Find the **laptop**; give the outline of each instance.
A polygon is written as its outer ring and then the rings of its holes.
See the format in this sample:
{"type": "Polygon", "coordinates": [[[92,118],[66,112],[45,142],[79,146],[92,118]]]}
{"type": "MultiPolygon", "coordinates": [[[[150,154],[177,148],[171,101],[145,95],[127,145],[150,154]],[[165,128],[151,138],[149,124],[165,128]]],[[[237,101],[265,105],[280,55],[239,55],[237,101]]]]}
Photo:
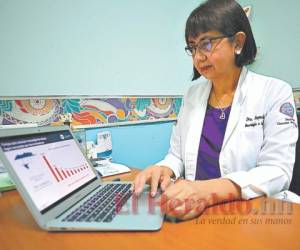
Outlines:
{"type": "Polygon", "coordinates": [[[161,228],[163,221],[163,214],[159,206],[149,194],[149,186],[145,187],[141,195],[137,197],[131,191],[132,182],[103,182],[86,157],[68,126],[52,127],[41,127],[0,130],[0,158],[32,215],[40,227],[48,231],[155,231],[161,228]]]}

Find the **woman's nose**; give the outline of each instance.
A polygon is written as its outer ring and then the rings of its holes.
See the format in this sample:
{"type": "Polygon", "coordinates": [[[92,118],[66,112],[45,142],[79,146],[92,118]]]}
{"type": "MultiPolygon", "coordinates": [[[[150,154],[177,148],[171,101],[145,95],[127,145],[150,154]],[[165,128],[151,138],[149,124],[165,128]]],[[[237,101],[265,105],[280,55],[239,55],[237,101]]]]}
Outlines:
{"type": "Polygon", "coordinates": [[[193,59],[196,61],[204,61],[208,58],[207,57],[202,51],[196,50],[196,52],[193,59]]]}

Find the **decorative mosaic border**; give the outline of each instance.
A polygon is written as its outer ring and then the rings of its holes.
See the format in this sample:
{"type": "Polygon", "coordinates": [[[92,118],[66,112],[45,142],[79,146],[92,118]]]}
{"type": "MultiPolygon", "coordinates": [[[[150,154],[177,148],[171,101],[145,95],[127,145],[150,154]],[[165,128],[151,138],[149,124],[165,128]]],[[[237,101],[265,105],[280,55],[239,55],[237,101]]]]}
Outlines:
{"type": "Polygon", "coordinates": [[[63,97],[24,97],[20,98],[16,97],[11,99],[5,98],[0,98],[0,125],[8,125],[27,124],[34,123],[40,126],[54,125],[62,121],[64,116],[72,117],[71,125],[77,127],[96,127],[125,124],[155,122],[170,120],[176,120],[182,101],[182,96],[169,96],[165,97],[76,97],[69,98],[63,97]]]}
{"type": "Polygon", "coordinates": [[[293,89],[293,91],[295,100],[296,110],[297,110],[297,114],[300,115],[300,88],[297,88],[293,89]]]}
{"type": "MultiPolygon", "coordinates": [[[[140,123],[159,122],[163,121],[176,120],[182,101],[182,96],[147,97],[139,97],[135,96],[125,97],[77,97],[58,97],[0,97],[0,125],[36,124],[40,126],[54,125],[62,121],[63,117],[69,115],[72,119],[71,125],[78,128],[101,127],[130,124],[140,123]]],[[[300,115],[300,88],[294,88],[294,94],[297,112],[300,115]]]]}

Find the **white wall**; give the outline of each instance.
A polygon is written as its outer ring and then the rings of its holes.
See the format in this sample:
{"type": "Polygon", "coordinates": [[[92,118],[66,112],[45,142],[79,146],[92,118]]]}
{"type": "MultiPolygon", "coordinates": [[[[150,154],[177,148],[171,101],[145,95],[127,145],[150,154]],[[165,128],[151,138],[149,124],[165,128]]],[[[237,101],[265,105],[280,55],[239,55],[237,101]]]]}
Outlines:
{"type": "MultiPolygon", "coordinates": [[[[177,0],[109,0],[0,0],[0,96],[31,95],[150,95],[183,94],[189,86],[192,72],[191,61],[184,53],[184,28],[186,19],[190,13],[201,1],[191,0],[187,1],[177,0]]],[[[278,77],[287,81],[294,87],[300,87],[299,62],[300,26],[298,14],[300,7],[300,1],[296,0],[279,1],[267,0],[240,0],[243,5],[249,4],[253,5],[253,14],[252,25],[258,44],[261,48],[257,62],[252,68],[259,72],[278,77]]]]}

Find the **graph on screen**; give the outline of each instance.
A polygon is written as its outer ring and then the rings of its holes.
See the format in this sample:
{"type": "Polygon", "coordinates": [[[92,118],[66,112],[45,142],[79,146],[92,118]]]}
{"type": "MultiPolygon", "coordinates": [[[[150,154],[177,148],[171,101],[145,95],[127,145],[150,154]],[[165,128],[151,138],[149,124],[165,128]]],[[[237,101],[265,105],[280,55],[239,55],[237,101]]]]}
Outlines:
{"type": "Polygon", "coordinates": [[[58,182],[62,181],[71,177],[88,169],[88,165],[87,164],[83,164],[76,167],[69,168],[65,168],[59,167],[50,163],[49,158],[48,160],[46,156],[42,156],[51,173],[56,180],[58,182]]]}
{"type": "Polygon", "coordinates": [[[87,182],[96,177],[95,174],[82,153],[79,147],[74,140],[65,140],[62,138],[58,137],[58,139],[50,143],[46,143],[32,147],[22,147],[12,150],[6,152],[7,158],[10,160],[15,171],[30,194],[37,207],[41,210],[44,209],[71,192],[83,185],[87,182]]]}

